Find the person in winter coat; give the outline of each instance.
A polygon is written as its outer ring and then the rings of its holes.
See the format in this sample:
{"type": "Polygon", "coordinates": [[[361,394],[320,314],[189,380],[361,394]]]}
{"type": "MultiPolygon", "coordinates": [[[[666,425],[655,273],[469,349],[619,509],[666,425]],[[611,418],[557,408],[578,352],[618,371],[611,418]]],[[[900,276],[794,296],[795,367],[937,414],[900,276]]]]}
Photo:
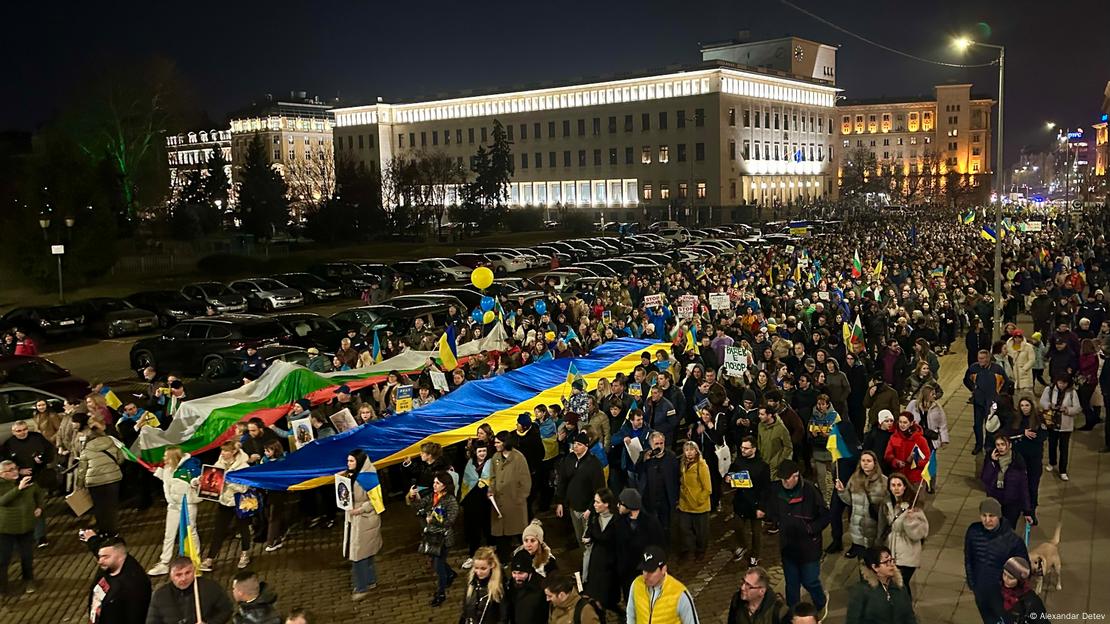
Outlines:
{"type": "MultiPolygon", "coordinates": [[[[838,478],[835,485],[838,497],[851,508],[848,532],[852,545],[844,555],[849,558],[857,557],[866,549],[877,545],[882,507],[887,497],[887,480],[882,471],[877,457],[872,451],[863,451],[860,455],[857,468],[845,485],[838,478]]],[[[837,540],[840,536],[835,534],[832,539],[837,540]]]]}
{"type": "Polygon", "coordinates": [[[375,471],[365,452],[360,449],[355,449],[347,456],[347,470],[338,474],[349,479],[351,484],[351,509],[346,510],[344,517],[342,552],[346,558],[352,562],[352,579],[353,587],[352,600],[359,601],[367,597],[370,590],[376,588],[377,576],[374,558],[382,548],[381,524],[378,508],[370,498],[373,492],[368,492],[359,480],[361,475],[375,475],[375,471]]]}
{"type": "Polygon", "coordinates": [[[966,531],[964,551],[966,581],[975,598],[976,605],[985,624],[995,624],[1002,615],[1000,593],[1001,575],[1005,562],[1012,557],[1021,557],[1028,560],[1028,551],[1026,545],[1001,516],[1002,510],[1000,503],[993,498],[985,498],[979,507],[980,521],[971,524],[966,531]]]}
{"type": "Polygon", "coordinates": [[[761,456],[769,466],[771,479],[778,479],[778,467],[783,461],[793,458],[793,444],[788,431],[783,423],[770,407],[760,407],[759,412],[759,421],[757,439],[757,446],[761,456]]]}
{"type": "Polygon", "coordinates": [[[887,478],[888,495],[880,515],[879,536],[887,534],[887,547],[896,559],[903,583],[908,593],[912,594],[910,581],[920,564],[924,540],[929,536],[929,521],[915,498],[916,490],[902,473],[894,473],[887,478]]]}
{"type": "Polygon", "coordinates": [[[868,431],[863,440],[862,449],[872,451],[879,457],[884,473],[893,472],[885,459],[885,452],[894,429],[895,417],[891,411],[883,409],[878,416],[877,424],[868,431]]]}
{"type": "MultiPolygon", "coordinates": [[[[619,467],[610,467],[610,473],[614,472],[614,468],[619,469],[627,483],[634,484],[636,475],[635,470],[636,464],[632,460],[628,450],[628,444],[631,444],[633,439],[639,440],[641,450],[646,449],[650,446],[649,437],[651,430],[646,424],[642,411],[638,409],[632,409],[621,426],[613,435],[610,441],[610,447],[618,448],[621,460],[619,467]]],[[[590,489],[595,492],[600,486],[590,489]]]]}
{"type": "Polygon", "coordinates": [[[893,470],[901,472],[907,476],[915,487],[922,481],[921,475],[927,464],[932,452],[927,441],[924,436],[920,425],[914,422],[913,415],[908,412],[902,412],[898,417],[896,427],[890,436],[884,456],[886,462],[893,470]]]}
{"type": "Polygon", "coordinates": [[[558,569],[557,561],[550,548],[545,542],[543,525],[538,519],[534,519],[522,532],[522,545],[515,550],[513,554],[514,559],[521,552],[525,553],[531,563],[530,571],[537,582],[556,573],[558,569]]]}
{"type": "Polygon", "coordinates": [[[196,602],[200,603],[200,620],[207,624],[228,624],[233,616],[234,606],[223,587],[215,581],[207,577],[197,577],[193,562],[188,558],[183,556],[173,559],[168,566],[170,582],[163,585],[153,592],[147,614],[145,624],[171,624],[192,623],[197,621],[196,602]],[[194,595],[194,584],[199,601],[194,595]]]}
{"type": "Polygon", "coordinates": [[[483,546],[475,553],[473,565],[468,575],[466,591],[463,597],[462,612],[458,621],[462,624],[509,624],[510,611],[506,603],[505,585],[502,579],[502,566],[493,548],[483,546]]]}
{"type": "Polygon", "coordinates": [[[888,410],[893,414],[900,410],[900,401],[898,392],[884,381],[881,374],[876,374],[869,385],[864,400],[864,405],[867,412],[868,429],[873,429],[877,426],[880,412],[888,410]]]}
{"type": "Polygon", "coordinates": [[[759,456],[756,440],[749,436],[741,440],[738,454],[729,471],[733,474],[732,484],[735,489],[733,499],[733,511],[738,525],[736,532],[739,544],[734,553],[734,559],[739,561],[747,557],[750,566],[757,566],[761,555],[762,527],[757,513],[766,509],[765,499],[771,488],[771,470],[767,463],[759,456]]]}
{"type": "Polygon", "coordinates": [[[481,545],[493,546],[490,517],[492,510],[488,495],[488,488],[492,466],[491,456],[494,450],[476,438],[471,441],[468,460],[463,472],[461,490],[461,504],[463,511],[464,533],[467,544],[468,559],[463,563],[463,569],[470,569],[473,555],[481,545]]]}
{"type": "Polygon", "coordinates": [[[491,532],[497,543],[497,550],[508,559],[516,545],[515,541],[529,521],[527,501],[532,481],[528,463],[523,454],[514,447],[515,440],[509,432],[503,431],[495,435],[495,452],[488,495],[502,514],[491,514],[491,532]]]}
{"type": "Polygon", "coordinates": [[[680,420],[675,408],[663,395],[662,389],[657,385],[650,390],[650,398],[644,403],[643,410],[646,425],[654,431],[662,432],[666,438],[668,447],[673,445],[680,420]]]}
{"type": "Polygon", "coordinates": [[[1039,411],[1033,398],[1026,396],[1019,399],[1017,407],[1013,412],[1008,423],[1003,423],[1003,431],[1012,442],[1014,452],[1023,459],[1026,467],[1030,512],[1033,525],[1037,524],[1036,511],[1039,499],[1039,485],[1043,470],[1044,443],[1047,436],[1042,424],[1039,411]]]}
{"type": "MultiPolygon", "coordinates": [[[[454,527],[459,511],[459,506],[454,494],[455,488],[451,476],[442,470],[433,477],[431,488],[423,493],[416,486],[412,486],[406,496],[406,502],[416,508],[416,513],[421,525],[421,543],[418,550],[430,558],[437,577],[437,589],[430,604],[433,608],[441,605],[446,601],[445,591],[458,575],[445,563],[449,548],[453,545],[454,527]]],[[[491,549],[485,547],[478,552],[491,549]]]]}
{"type": "Polygon", "coordinates": [[[665,436],[659,432],[653,432],[650,437],[651,446],[649,450],[642,453],[637,468],[637,489],[641,495],[645,511],[658,517],[666,535],[670,533],[670,521],[672,513],[677,507],[679,496],[679,460],[666,446],[665,436]]]}
{"type": "Polygon", "coordinates": [[[624,517],[617,513],[618,500],[611,490],[603,488],[594,495],[593,513],[587,512],[587,527],[584,541],[588,549],[583,561],[584,593],[596,600],[608,610],[617,611],[622,589],[620,580],[621,561],[624,555],[619,547],[627,542],[627,525],[624,517]]]}
{"type": "Polygon", "coordinates": [[[544,588],[545,595],[552,608],[548,619],[536,623],[538,624],[600,624],[599,613],[586,597],[579,594],[574,577],[560,575],[548,579],[544,588]]]}
{"type": "Polygon", "coordinates": [[[858,440],[863,438],[867,421],[865,400],[868,393],[868,370],[860,355],[850,352],[845,354],[845,366],[843,371],[849,382],[850,390],[848,401],[848,415],[856,430],[858,440]]]}
{"type": "Polygon", "coordinates": [[[690,427],[689,440],[698,446],[701,456],[707,465],[711,484],[711,509],[719,509],[722,488],[722,477],[719,464],[719,458],[716,452],[717,447],[725,444],[724,427],[726,420],[723,414],[713,415],[709,409],[700,409],[698,413],[698,421],[690,427]]]}
{"type": "Polygon", "coordinates": [[[799,603],[801,585],[805,587],[820,612],[827,602],[820,578],[820,562],[822,551],[822,532],[832,518],[817,487],[801,478],[799,465],[792,460],[785,460],[779,467],[780,478],[766,498],[767,508],[766,513],[757,511],[757,516],[767,518],[776,523],[780,530],[779,541],[786,588],[786,601],[792,607],[799,603]]]}
{"type": "Polygon", "coordinates": [[[927,385],[933,385],[937,383],[936,377],[927,361],[923,359],[918,361],[906,382],[906,390],[904,396],[908,401],[917,398],[921,388],[927,385]]]}
{"type": "Polygon", "coordinates": [[[1068,481],[1067,471],[1070,447],[1070,437],[1075,428],[1075,419],[1082,411],[1081,404],[1070,377],[1054,378],[1053,384],[1044,389],[1040,399],[1040,406],[1042,410],[1043,426],[1047,431],[1048,437],[1049,465],[1044,468],[1048,471],[1058,470],[1061,480],[1068,481]]]}
{"type": "Polygon", "coordinates": [[[946,415],[939,401],[940,386],[936,384],[931,384],[922,387],[916,398],[910,401],[905,411],[912,413],[915,420],[922,428],[931,448],[935,450],[946,446],[950,440],[946,415]]]}
{"type": "Polygon", "coordinates": [[[1029,581],[1031,570],[1029,563],[1026,559],[1019,557],[1012,557],[1004,565],[1002,575],[1002,616],[1005,624],[1037,624],[1048,620],[1047,610],[1042,600],[1034,591],[1029,581]]]}
{"type": "Polygon", "coordinates": [[[825,385],[825,392],[829,397],[832,404],[837,413],[846,415],[849,413],[848,402],[849,397],[852,391],[851,385],[846,374],[840,371],[839,364],[836,359],[830,357],[825,363],[827,369],[825,385]]]}
{"type": "Polygon", "coordinates": [[[620,545],[620,551],[623,555],[618,563],[621,585],[621,593],[625,592],[639,573],[637,566],[644,552],[652,546],[666,549],[669,544],[669,537],[664,532],[662,526],[656,517],[641,510],[642,502],[639,492],[632,488],[627,488],[620,493],[618,511],[624,519],[626,528],[624,544],[620,545]]]}
{"type": "Polygon", "coordinates": [[[236,602],[236,609],[232,619],[232,624],[281,624],[282,619],[276,607],[277,595],[265,582],[260,581],[256,573],[249,570],[242,570],[233,577],[232,586],[232,596],[236,602]]]}
{"type": "Polygon", "coordinates": [[[1004,358],[1007,363],[1007,374],[1014,383],[1015,395],[1034,392],[1034,366],[1036,362],[1036,355],[1034,346],[1025,340],[1023,331],[1017,328],[1006,342],[1003,351],[1004,358]]]}
{"type": "Polygon", "coordinates": [[[516,429],[509,435],[513,438],[513,447],[523,455],[527,463],[530,480],[530,488],[527,500],[527,518],[531,518],[532,514],[531,507],[539,493],[541,478],[538,478],[546,452],[539,428],[533,421],[530,413],[523,412],[518,415],[516,429]]]}
{"type": "Polygon", "coordinates": [[[127,546],[118,535],[97,535],[93,530],[79,531],[79,538],[85,541],[96,556],[98,569],[90,589],[86,611],[89,624],[143,624],[146,620],[152,593],[151,582],[136,559],[127,552],[127,546]]]}
{"type": "Polygon", "coordinates": [[[708,467],[696,442],[688,441],[683,445],[683,455],[680,461],[680,490],[678,506],[679,529],[681,538],[680,558],[684,559],[692,553],[698,561],[704,560],[708,543],[709,517],[712,486],[708,467]]]}
{"type": "Polygon", "coordinates": [[[861,557],[860,574],[861,580],[850,590],[845,624],[916,624],[916,618],[913,612],[912,601],[896,564],[896,560],[887,547],[881,546],[867,549],[861,557]]]}
{"type": "Polygon", "coordinates": [[[740,587],[731,599],[726,624],[775,624],[786,623],[789,610],[781,598],[775,593],[766,570],[762,567],[752,566],[743,575],[740,587]]]}
{"type": "Polygon", "coordinates": [[[569,452],[560,459],[556,466],[556,516],[561,518],[569,516],[575,540],[580,544],[585,528],[584,513],[592,507],[594,493],[605,486],[605,478],[600,461],[590,450],[591,441],[589,435],[584,432],[579,432],[574,436],[569,452]]]}
{"type": "MultiPolygon", "coordinates": [[[[833,407],[827,395],[821,394],[818,398],[811,418],[808,425],[808,434],[810,445],[813,472],[817,487],[821,492],[823,497],[827,497],[825,481],[825,475],[833,471],[831,452],[827,449],[827,445],[833,425],[837,422],[839,415],[833,407]]],[[[833,473],[834,480],[836,475],[833,473]]]]}
{"type": "Polygon", "coordinates": [[[34,543],[34,526],[37,518],[42,515],[45,497],[43,490],[34,482],[31,475],[20,475],[18,465],[13,460],[0,461],[0,541],[3,547],[0,551],[0,595],[7,595],[9,564],[14,551],[19,551],[22,577],[25,584],[24,591],[31,594],[35,591],[33,567],[34,543]]]}
{"type": "MultiPolygon", "coordinates": [[[[250,564],[251,530],[249,518],[240,518],[235,510],[235,494],[247,491],[245,486],[226,481],[215,507],[214,534],[208,543],[207,556],[201,563],[201,571],[208,572],[213,569],[215,559],[218,555],[226,537],[237,532],[240,539],[240,555],[238,566],[241,570],[250,564]]],[[[247,454],[240,450],[236,441],[230,440],[223,443],[220,448],[220,454],[215,465],[225,470],[225,474],[245,468],[249,465],[247,454]]]]}
{"type": "Polygon", "coordinates": [[[507,613],[507,621],[512,624],[543,623],[548,619],[549,609],[541,582],[544,578],[535,572],[531,555],[523,549],[514,553],[510,566],[511,577],[508,581],[506,595],[504,600],[507,613]]]}
{"type": "Polygon", "coordinates": [[[155,476],[162,482],[163,492],[167,505],[166,517],[162,548],[159,563],[146,572],[151,576],[160,576],[171,572],[170,562],[179,550],[177,543],[183,503],[188,506],[188,514],[193,523],[193,537],[199,545],[199,539],[196,534],[196,521],[198,517],[198,507],[199,497],[197,487],[194,481],[199,474],[199,463],[195,461],[191,464],[197,464],[195,472],[182,465],[190,459],[190,455],[185,453],[177,446],[166,447],[163,456],[163,465],[156,469],[155,476]]]}
{"type": "Polygon", "coordinates": [[[89,418],[89,436],[79,456],[77,469],[74,474],[75,480],[75,488],[87,488],[93,503],[92,511],[96,519],[97,531],[102,534],[118,534],[118,514],[120,486],[122,475],[120,465],[124,460],[123,453],[116,446],[111,437],[105,433],[105,423],[99,418],[89,418]]]}
{"type": "Polygon", "coordinates": [[[1011,527],[1017,528],[1017,523],[1020,516],[1024,516],[1028,523],[1032,523],[1027,476],[1027,469],[1023,457],[1014,452],[1011,439],[1004,433],[999,433],[995,438],[994,447],[988,459],[984,461],[981,471],[980,478],[984,485],[987,495],[999,501],[1002,507],[1002,515],[1011,527]]]}
{"type": "Polygon", "coordinates": [[[1007,379],[1004,370],[997,363],[992,363],[990,352],[984,349],[979,351],[976,356],[976,361],[970,365],[965,373],[963,382],[966,388],[972,392],[973,416],[973,431],[975,438],[975,445],[971,454],[976,455],[982,451],[984,440],[984,425],[991,407],[998,399],[1000,391],[1007,379]]]}

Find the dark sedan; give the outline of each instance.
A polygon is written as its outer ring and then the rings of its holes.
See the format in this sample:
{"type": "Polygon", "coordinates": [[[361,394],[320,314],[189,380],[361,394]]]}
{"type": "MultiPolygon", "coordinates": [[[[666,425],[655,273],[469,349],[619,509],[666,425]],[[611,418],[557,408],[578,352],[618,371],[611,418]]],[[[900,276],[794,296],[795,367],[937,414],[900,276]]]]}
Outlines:
{"type": "Polygon", "coordinates": [[[79,301],[75,305],[84,311],[86,321],[85,326],[87,331],[96,335],[111,338],[128,334],[140,333],[156,329],[159,325],[158,315],[148,310],[138,308],[121,298],[97,297],[79,301]]]}
{"type": "Polygon", "coordinates": [[[140,339],[131,347],[130,358],[131,368],[139,372],[148,365],[170,373],[188,376],[196,376],[206,370],[218,353],[230,349],[281,343],[288,339],[287,329],[273,320],[258,315],[223,315],[184,321],[167,330],[160,336],[140,339]]]}
{"type": "Polygon", "coordinates": [[[45,358],[30,356],[0,356],[0,384],[16,384],[46,391],[63,397],[72,398],[84,397],[89,391],[89,383],[85,380],[74,376],[66,369],[45,358]]]}
{"type": "Polygon", "coordinates": [[[18,307],[4,314],[0,323],[0,329],[5,329],[17,328],[37,339],[48,338],[55,338],[62,339],[75,337],[83,332],[85,321],[84,315],[78,307],[71,305],[59,305],[55,306],[38,306],[18,307]]]}
{"type": "Polygon", "coordinates": [[[318,303],[342,297],[342,291],[339,286],[310,273],[285,273],[271,276],[275,280],[301,292],[306,302],[318,303]]]}
{"type": "Polygon", "coordinates": [[[434,285],[446,283],[448,279],[447,275],[437,271],[419,262],[413,261],[401,261],[390,266],[401,275],[404,281],[406,286],[413,285],[422,288],[430,287],[434,285]]]}
{"type": "Polygon", "coordinates": [[[161,326],[168,327],[176,323],[187,319],[206,315],[206,305],[188,298],[179,292],[170,290],[158,290],[137,292],[125,298],[127,302],[138,308],[155,313],[161,326]]]}
{"type": "Polygon", "coordinates": [[[340,339],[346,335],[346,329],[341,327],[329,319],[318,314],[306,313],[289,313],[277,314],[269,317],[284,327],[288,336],[284,343],[305,348],[315,347],[324,352],[331,354],[338,348],[340,339]]]}

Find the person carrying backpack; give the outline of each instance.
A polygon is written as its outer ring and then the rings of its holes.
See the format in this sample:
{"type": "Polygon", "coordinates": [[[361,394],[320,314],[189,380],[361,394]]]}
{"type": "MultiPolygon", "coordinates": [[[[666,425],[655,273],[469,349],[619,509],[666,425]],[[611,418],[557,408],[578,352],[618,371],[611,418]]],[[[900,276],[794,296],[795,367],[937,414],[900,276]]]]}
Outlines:
{"type": "Polygon", "coordinates": [[[547,624],[605,624],[605,612],[599,603],[588,597],[580,594],[573,577],[562,575],[554,575],[546,580],[544,591],[551,608],[547,624]]]}

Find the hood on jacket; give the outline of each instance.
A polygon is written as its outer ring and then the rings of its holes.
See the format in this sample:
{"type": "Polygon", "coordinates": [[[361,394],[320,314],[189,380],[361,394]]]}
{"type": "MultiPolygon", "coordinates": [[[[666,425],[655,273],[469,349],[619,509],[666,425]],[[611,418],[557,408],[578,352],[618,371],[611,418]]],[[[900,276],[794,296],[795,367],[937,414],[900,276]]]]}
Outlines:
{"type": "Polygon", "coordinates": [[[266,609],[275,609],[274,604],[277,599],[277,595],[264,581],[260,583],[260,589],[258,597],[254,600],[250,602],[239,602],[238,605],[239,610],[244,612],[249,611],[258,611],[266,609]]]}
{"type": "MultiPolygon", "coordinates": [[[[877,575],[866,563],[861,561],[860,566],[860,577],[872,588],[876,588],[881,584],[877,575]]],[[[891,584],[896,587],[903,587],[903,581],[899,570],[895,567],[894,575],[891,580],[891,584]]]]}

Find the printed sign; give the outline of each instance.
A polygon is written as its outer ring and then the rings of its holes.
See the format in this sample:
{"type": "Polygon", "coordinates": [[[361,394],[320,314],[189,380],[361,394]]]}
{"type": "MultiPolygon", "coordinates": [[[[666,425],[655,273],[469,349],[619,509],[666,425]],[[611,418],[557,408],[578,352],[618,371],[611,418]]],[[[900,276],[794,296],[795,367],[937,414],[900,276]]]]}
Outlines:
{"type": "Polygon", "coordinates": [[[1027,221],[1025,225],[1026,225],[1026,231],[1031,232],[1042,232],[1042,221],[1027,221]]]}
{"type": "Polygon", "coordinates": [[[793,254],[795,251],[795,246],[793,245],[787,245],[785,249],[787,254],[793,254]]]}
{"type": "Polygon", "coordinates": [[[642,385],[639,383],[631,383],[628,387],[629,395],[636,399],[638,402],[642,401],[642,385]]]}
{"type": "Polygon", "coordinates": [[[742,471],[728,473],[726,478],[729,485],[734,488],[749,489],[753,487],[753,483],[749,471],[745,470],[740,470],[742,471]]]}
{"type": "Polygon", "coordinates": [[[395,403],[395,414],[405,413],[413,409],[413,385],[403,385],[396,388],[395,403]]]}
{"type": "Polygon", "coordinates": [[[203,465],[201,473],[198,491],[199,497],[206,500],[218,501],[222,493],[225,483],[225,469],[214,465],[203,465]]]}
{"type": "Polygon", "coordinates": [[[314,440],[314,430],[312,426],[310,417],[306,417],[301,419],[293,420],[290,424],[292,435],[293,450],[298,450],[314,440]]]}
{"type": "Polygon", "coordinates": [[[726,293],[711,293],[709,296],[709,300],[710,308],[715,311],[727,310],[731,307],[729,295],[726,293]]]}
{"type": "Polygon", "coordinates": [[[827,301],[831,298],[829,292],[825,291],[821,291],[817,293],[820,300],[827,301]]]}
{"type": "Polygon", "coordinates": [[[429,375],[431,379],[434,390],[435,389],[442,392],[447,392],[449,389],[445,374],[439,370],[429,369],[429,375]]]}
{"type": "Polygon", "coordinates": [[[643,302],[645,307],[649,308],[662,306],[662,294],[653,294],[651,295],[645,295],[643,302]]]}
{"type": "Polygon", "coordinates": [[[726,376],[735,377],[743,377],[746,372],[748,365],[748,358],[750,354],[747,350],[742,347],[734,346],[725,346],[725,352],[724,367],[726,376]]]}
{"type": "Polygon", "coordinates": [[[338,434],[355,428],[358,426],[354,417],[348,408],[344,408],[344,409],[330,416],[330,420],[334,426],[338,434]]]}
{"type": "Polygon", "coordinates": [[[336,475],[335,480],[335,490],[336,504],[339,509],[348,510],[353,509],[353,494],[351,478],[341,475],[336,475]]]}

